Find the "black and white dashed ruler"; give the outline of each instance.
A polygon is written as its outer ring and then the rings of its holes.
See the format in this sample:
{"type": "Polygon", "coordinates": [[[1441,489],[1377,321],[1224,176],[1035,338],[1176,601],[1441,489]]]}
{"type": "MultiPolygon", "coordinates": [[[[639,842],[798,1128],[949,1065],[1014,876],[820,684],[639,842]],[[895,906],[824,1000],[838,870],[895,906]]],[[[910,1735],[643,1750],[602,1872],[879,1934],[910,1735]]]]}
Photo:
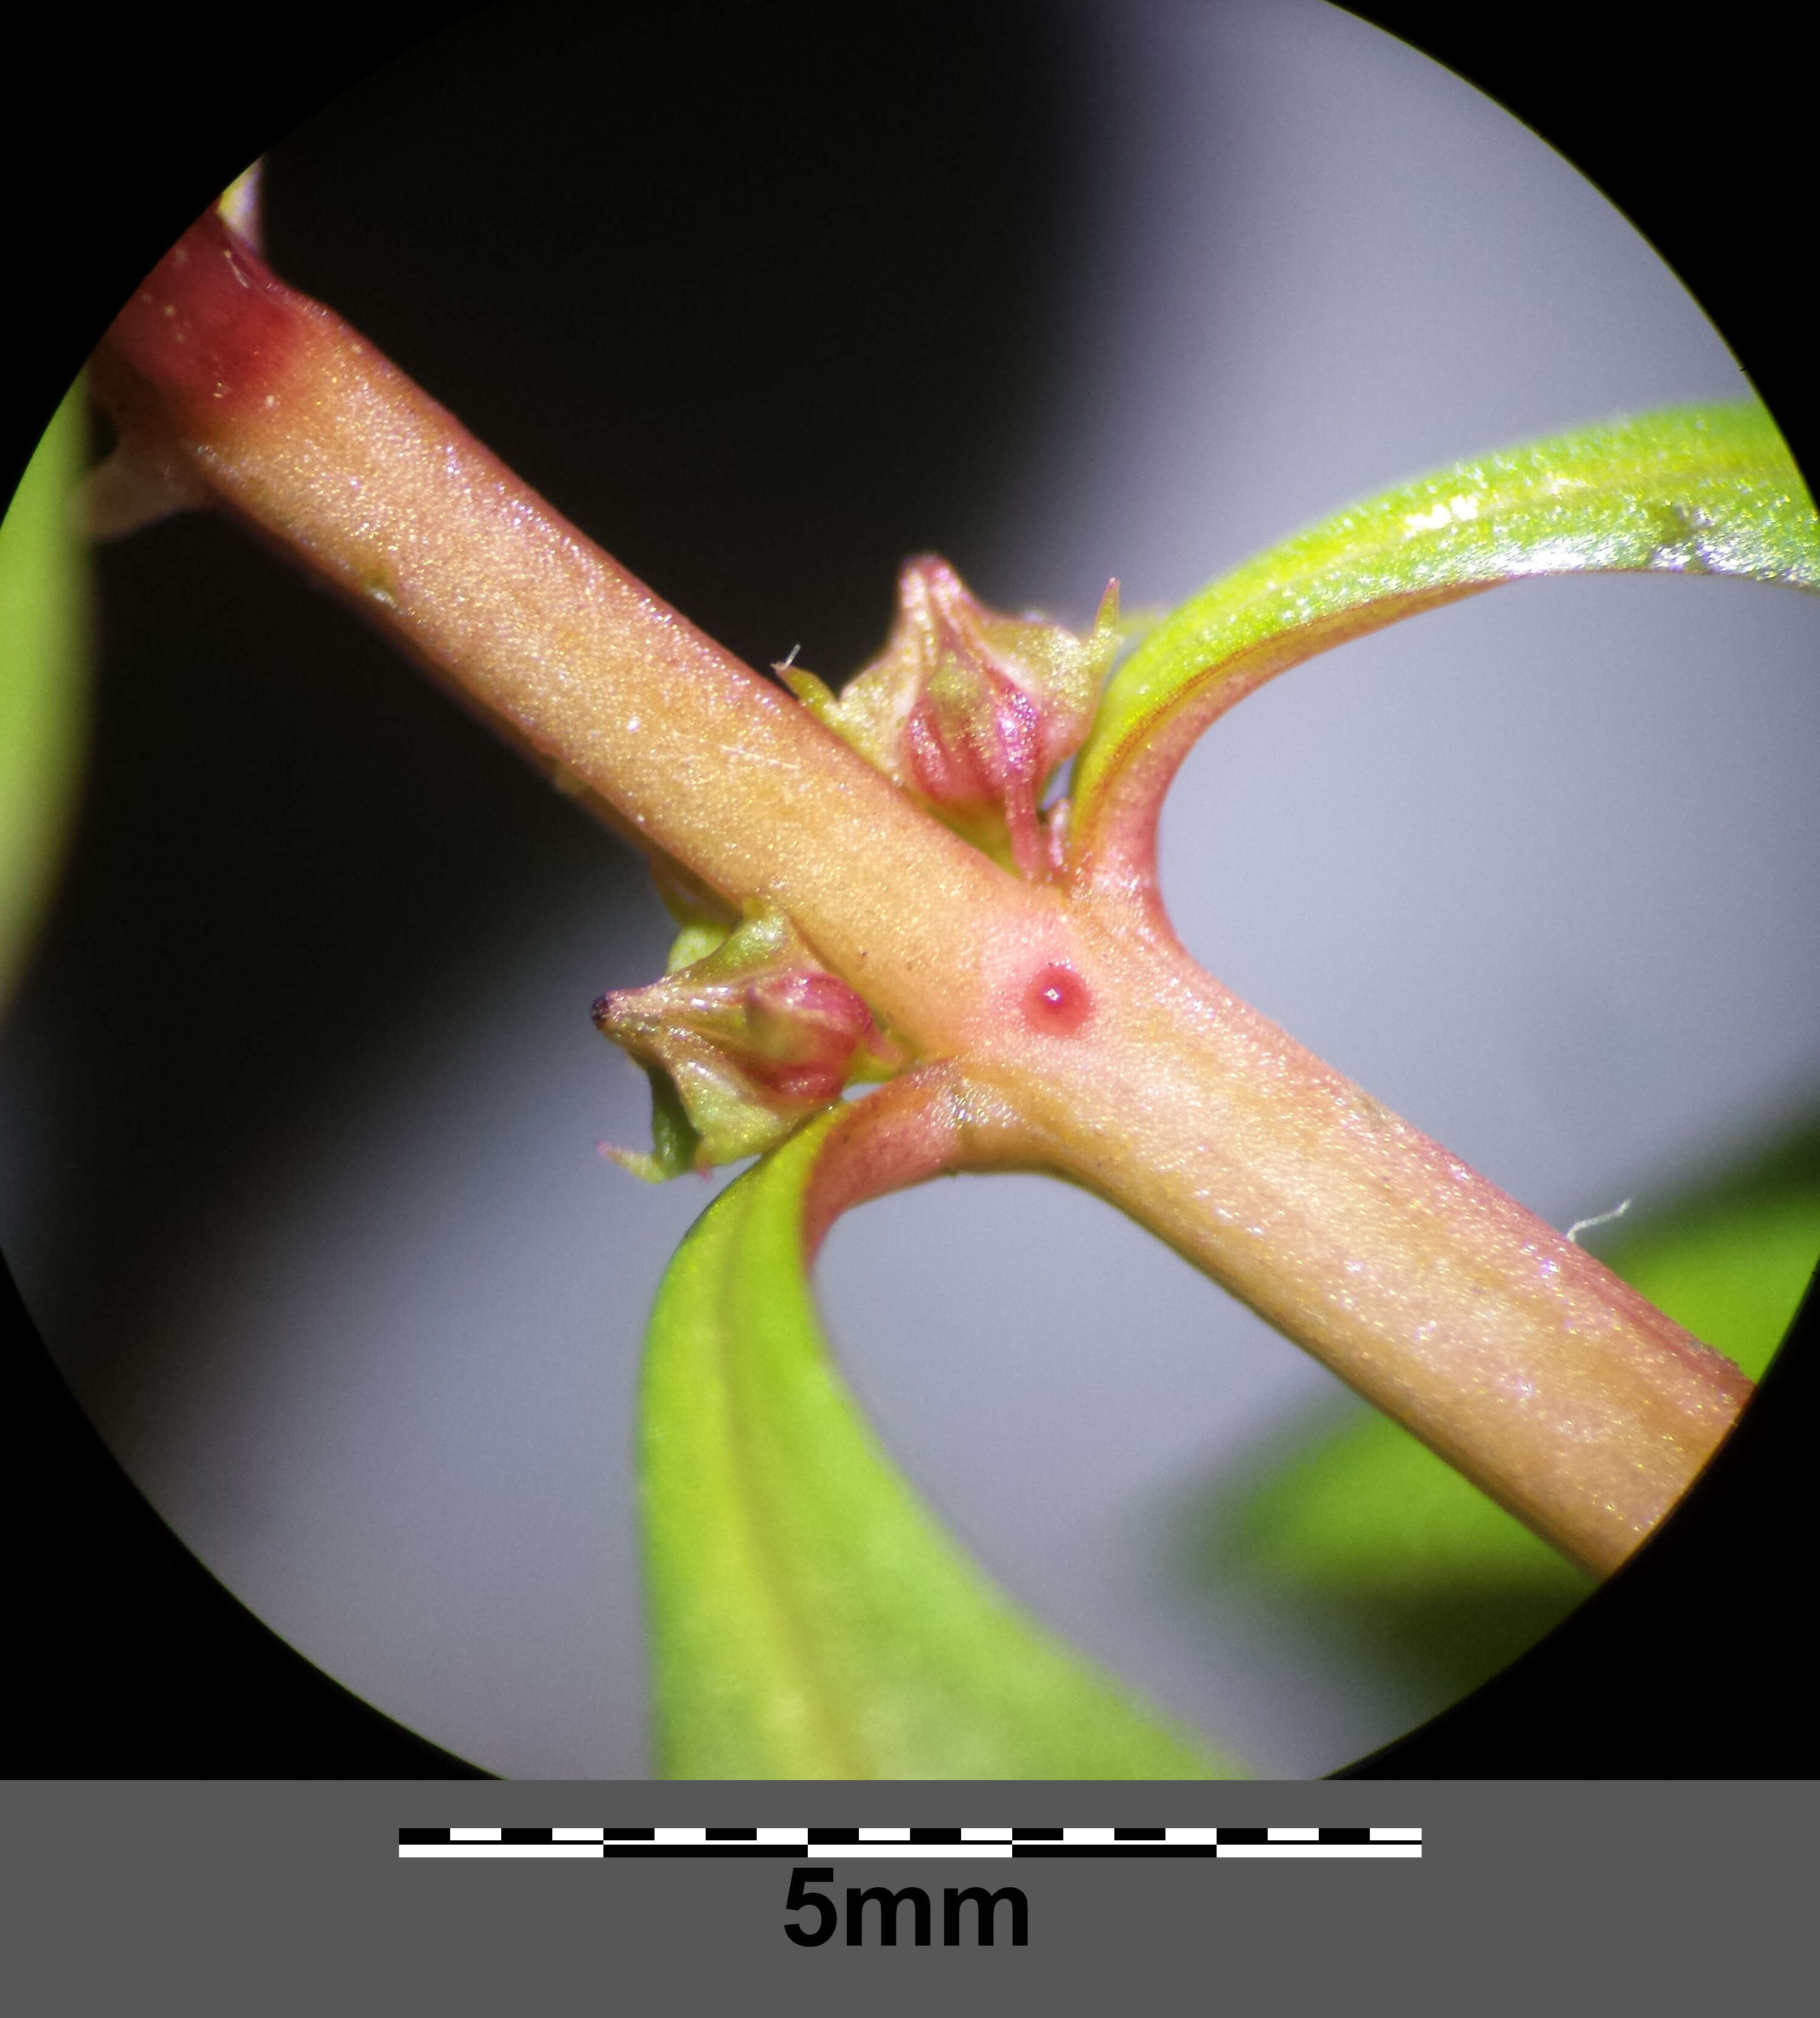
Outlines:
{"type": "Polygon", "coordinates": [[[400,1828],[398,1853],[401,1858],[786,1857],[840,1860],[877,1858],[999,1859],[1031,1857],[1421,1858],[1423,1832],[1413,1827],[1252,1827],[1181,1825],[1160,1827],[716,1827],[659,1826],[400,1828]]]}

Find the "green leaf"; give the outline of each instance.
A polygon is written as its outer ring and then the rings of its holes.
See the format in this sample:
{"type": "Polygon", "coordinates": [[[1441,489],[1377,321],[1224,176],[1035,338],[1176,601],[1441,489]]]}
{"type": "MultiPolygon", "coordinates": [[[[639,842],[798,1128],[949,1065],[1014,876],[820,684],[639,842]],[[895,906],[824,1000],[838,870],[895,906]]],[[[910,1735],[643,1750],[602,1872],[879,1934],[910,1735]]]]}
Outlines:
{"type": "MultiPolygon", "coordinates": [[[[1563,1617],[1590,1591],[1592,1583],[1400,1427],[1374,1412],[1293,1437],[1215,1510],[1212,1553],[1224,1571],[1324,1618],[1382,1658],[1423,1676],[1446,1699],[1486,1678],[1563,1617]]],[[[1759,1377],[1791,1322],[1820,1257],[1820,1130],[1805,1131],[1765,1160],[1708,1187],[1609,1246],[1607,1264],[1681,1324],[1759,1377]]]]}
{"type": "Polygon", "coordinates": [[[1605,1257],[1609,1265],[1666,1312],[1756,1378],[1761,1378],[1786,1333],[1820,1258],[1820,1128],[1800,1132],[1771,1155],[1699,1194],[1611,1246],[1605,1257]]]}
{"type": "Polygon", "coordinates": [[[85,735],[88,632],[87,548],[72,526],[68,499],[85,458],[83,396],[78,386],[66,398],[41,442],[0,526],[0,1006],[3,1006],[23,965],[49,897],[73,805],[85,735]]]}
{"type": "Polygon", "coordinates": [[[648,1332],[641,1411],[642,1517],[660,1769],[668,1777],[705,1778],[1193,1778],[1233,1774],[1237,1768],[1199,1752],[1013,1609],[936,1524],[893,1467],[835,1370],[818,1323],[801,1253],[803,1194],[836,1110],[814,1121],[728,1189],[691,1231],[663,1282],[648,1332]]]}
{"type": "Polygon", "coordinates": [[[1077,859],[1110,836],[1131,845],[1153,819],[1163,790],[1194,739],[1224,711],[1267,678],[1330,646],[1446,601],[1529,575],[1635,570],[1730,575],[1811,589],[1820,588],[1820,520],[1784,442],[1760,405],[1741,403],[1674,409],[1557,436],[1457,466],[1359,504],[1279,544],[1204,590],[1155,627],[1110,681],[1074,776],[1071,850],[1077,859]]]}

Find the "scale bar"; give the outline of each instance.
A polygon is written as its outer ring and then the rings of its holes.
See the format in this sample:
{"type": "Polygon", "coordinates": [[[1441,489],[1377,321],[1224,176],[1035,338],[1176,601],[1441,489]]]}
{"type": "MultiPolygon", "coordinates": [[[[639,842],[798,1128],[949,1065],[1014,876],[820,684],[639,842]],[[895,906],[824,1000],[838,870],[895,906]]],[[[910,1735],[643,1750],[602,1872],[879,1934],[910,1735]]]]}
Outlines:
{"type": "Polygon", "coordinates": [[[1029,1857],[1238,1857],[1276,1861],[1310,1858],[1421,1859],[1422,1830],[1411,1827],[1103,1826],[999,1828],[954,1827],[616,1825],[500,1827],[402,1827],[398,1832],[400,1858],[785,1858],[799,1861],[886,1859],[998,1860],[1029,1857]]]}

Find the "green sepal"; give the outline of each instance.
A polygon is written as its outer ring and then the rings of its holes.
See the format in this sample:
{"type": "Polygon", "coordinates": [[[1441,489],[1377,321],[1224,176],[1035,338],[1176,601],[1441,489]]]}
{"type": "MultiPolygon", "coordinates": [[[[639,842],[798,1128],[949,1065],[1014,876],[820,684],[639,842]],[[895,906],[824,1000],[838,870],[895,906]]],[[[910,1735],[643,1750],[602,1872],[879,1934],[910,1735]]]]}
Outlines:
{"type": "Polygon", "coordinates": [[[683,924],[667,953],[664,971],[667,977],[708,958],[727,943],[733,929],[715,920],[701,918],[683,924]]]}
{"type": "Polygon", "coordinates": [[[702,1168],[702,1137],[689,1119],[676,1086],[667,1071],[657,1065],[644,1066],[650,1090],[652,1150],[645,1153],[602,1144],[603,1153],[630,1174],[647,1183],[660,1184],[702,1168]]]}
{"type": "Polygon", "coordinates": [[[674,858],[654,849],[648,857],[648,866],[659,897],[679,930],[666,959],[665,973],[670,975],[706,958],[720,949],[741,924],[740,913],[674,858]]]}

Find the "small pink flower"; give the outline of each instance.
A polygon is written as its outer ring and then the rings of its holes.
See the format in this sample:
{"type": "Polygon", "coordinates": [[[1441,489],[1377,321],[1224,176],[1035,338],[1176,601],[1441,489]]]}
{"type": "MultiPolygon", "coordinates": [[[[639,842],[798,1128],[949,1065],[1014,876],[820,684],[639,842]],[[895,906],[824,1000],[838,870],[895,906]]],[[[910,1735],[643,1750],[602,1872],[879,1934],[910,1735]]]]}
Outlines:
{"type": "Polygon", "coordinates": [[[785,917],[765,912],[738,925],[713,952],[648,986],[605,995],[593,1009],[597,1027],[645,1067],[653,1086],[655,1153],[607,1150],[616,1161],[652,1181],[764,1152],[839,1097],[852,1079],[887,1076],[905,1061],[852,988],[818,964],[785,917]]]}
{"type": "Polygon", "coordinates": [[[1118,646],[1117,583],[1110,584],[1092,632],[1084,638],[1045,620],[1006,617],[978,602],[944,560],[926,555],[906,564],[899,580],[897,614],[886,649],[854,678],[837,700],[816,677],[793,667],[780,669],[794,691],[825,723],[970,841],[1026,877],[1038,880],[1050,869],[1040,801],[1054,772],[1080,748],[1092,720],[1100,685],[1118,646]]]}

